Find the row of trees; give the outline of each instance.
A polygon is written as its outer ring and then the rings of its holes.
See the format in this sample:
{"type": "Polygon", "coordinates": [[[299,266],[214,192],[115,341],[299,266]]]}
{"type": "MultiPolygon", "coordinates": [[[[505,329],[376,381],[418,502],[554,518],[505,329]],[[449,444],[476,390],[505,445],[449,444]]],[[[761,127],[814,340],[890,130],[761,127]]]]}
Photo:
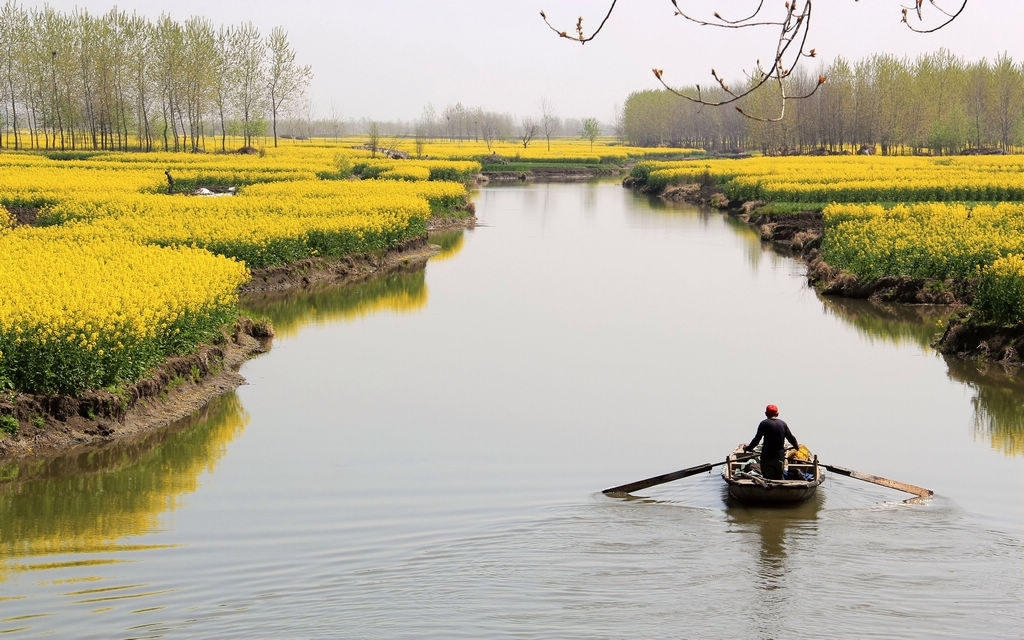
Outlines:
{"type": "MultiPolygon", "coordinates": [[[[746,118],[733,108],[712,108],[688,102],[666,91],[644,91],[630,95],[622,114],[622,133],[631,144],[695,146],[715,151],[760,150],[768,154],[815,150],[837,152],[879,148],[882,153],[926,153],[943,154],[992,149],[1011,151],[1024,146],[1024,66],[1004,53],[993,61],[966,62],[945,49],[913,60],[882,54],[853,63],[840,59],[814,73],[797,72],[787,79],[789,96],[809,93],[824,75],[828,80],[809,98],[789,102],[784,119],[778,123],[746,118]]],[[[779,95],[767,86],[745,98],[741,106],[746,114],[776,111],[779,95]]]]}
{"type": "Polygon", "coordinates": [[[459,102],[447,106],[439,112],[432,104],[424,105],[419,118],[413,121],[385,121],[366,118],[345,122],[335,117],[328,119],[289,119],[281,122],[282,137],[305,139],[313,137],[339,138],[344,135],[373,135],[384,145],[395,145],[397,140],[410,139],[424,143],[438,140],[483,142],[490,149],[493,143],[501,141],[516,142],[526,148],[533,143],[544,141],[550,149],[550,138],[583,135],[585,130],[600,136],[602,125],[595,119],[565,118],[558,116],[549,100],[541,100],[538,116],[517,117],[512,114],[492,111],[480,107],[467,106],[459,102]]]}
{"type": "Polygon", "coordinates": [[[526,148],[535,140],[544,139],[550,149],[550,138],[567,135],[578,135],[583,126],[580,119],[559,117],[552,103],[546,99],[542,99],[538,115],[517,118],[509,114],[489,111],[479,107],[466,107],[461,102],[445,107],[439,115],[432,105],[425,106],[420,117],[412,126],[413,135],[418,138],[434,139],[483,141],[487,145],[499,140],[516,140],[526,148]]]}
{"type": "Polygon", "coordinates": [[[251,23],[217,27],[202,17],[193,17],[180,24],[165,14],[155,22],[115,9],[99,17],[81,9],[66,14],[48,7],[26,9],[9,0],[0,9],[0,146],[16,149],[72,149],[150,150],[159,147],[189,151],[204,149],[206,132],[219,130],[224,151],[228,132],[243,135],[247,146],[270,122],[277,145],[277,120],[300,101],[312,77],[311,67],[297,64],[285,31],[278,26],[265,36],[251,23]]]}
{"type": "Polygon", "coordinates": [[[382,147],[408,146],[407,140],[427,142],[442,140],[492,143],[499,141],[514,142],[527,148],[532,144],[549,143],[550,138],[579,136],[589,139],[602,135],[611,129],[594,118],[561,118],[549,110],[546,116],[543,110],[540,117],[516,117],[510,114],[489,111],[479,107],[466,107],[460,104],[447,106],[439,115],[433,106],[427,104],[419,118],[413,121],[388,121],[365,118],[344,120],[337,116],[326,118],[315,118],[312,113],[284,118],[278,121],[279,138],[302,141],[318,138],[338,140],[345,136],[374,136],[382,147]]]}

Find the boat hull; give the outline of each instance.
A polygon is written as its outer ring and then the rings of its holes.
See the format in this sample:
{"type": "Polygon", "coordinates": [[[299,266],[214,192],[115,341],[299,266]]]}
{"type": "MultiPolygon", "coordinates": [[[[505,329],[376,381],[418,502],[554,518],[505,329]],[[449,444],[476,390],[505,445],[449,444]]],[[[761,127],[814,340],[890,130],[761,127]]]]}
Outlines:
{"type": "Polygon", "coordinates": [[[797,463],[789,465],[800,469],[812,477],[808,480],[770,480],[742,472],[743,462],[750,457],[741,445],[728,455],[726,467],[721,474],[728,486],[728,494],[739,502],[761,504],[787,504],[803,502],[811,498],[824,480],[824,471],[816,461],[809,463],[797,463]]]}
{"type": "Polygon", "coordinates": [[[812,482],[799,484],[807,486],[791,486],[787,483],[798,481],[777,481],[764,487],[753,484],[745,484],[741,482],[730,482],[728,490],[730,496],[742,502],[751,503],[768,503],[777,504],[802,502],[811,498],[815,493],[820,482],[816,484],[812,482]],[[780,484],[784,482],[788,484],[780,484]]]}

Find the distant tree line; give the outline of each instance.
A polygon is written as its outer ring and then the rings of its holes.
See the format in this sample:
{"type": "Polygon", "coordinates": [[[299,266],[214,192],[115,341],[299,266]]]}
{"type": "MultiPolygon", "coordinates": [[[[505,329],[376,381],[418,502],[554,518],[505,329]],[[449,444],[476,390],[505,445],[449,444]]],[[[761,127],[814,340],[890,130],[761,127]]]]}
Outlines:
{"type": "Polygon", "coordinates": [[[430,104],[426,105],[417,119],[411,121],[364,118],[344,120],[335,115],[329,118],[315,117],[310,113],[303,116],[283,118],[278,123],[279,137],[300,142],[321,138],[337,141],[346,136],[368,136],[374,129],[379,143],[386,147],[407,146],[411,143],[423,143],[439,141],[514,142],[528,149],[532,144],[544,145],[553,137],[580,137],[587,129],[587,120],[592,120],[590,130],[600,135],[607,127],[594,119],[564,118],[557,116],[548,102],[542,100],[540,112],[536,117],[518,117],[511,114],[492,111],[477,107],[469,107],[459,103],[449,105],[439,112],[430,104]]]}
{"type": "Polygon", "coordinates": [[[420,117],[413,125],[414,136],[429,139],[456,141],[460,140],[482,142],[488,145],[497,141],[517,141],[526,147],[534,140],[544,139],[549,141],[551,137],[577,134],[581,126],[580,119],[559,117],[550,102],[545,99],[540,102],[539,112],[536,116],[516,117],[510,114],[486,110],[481,107],[468,107],[459,102],[447,106],[439,113],[429,104],[424,107],[420,117]]]}
{"type": "Polygon", "coordinates": [[[364,135],[375,129],[382,141],[410,139],[423,143],[437,141],[462,141],[483,142],[489,149],[495,142],[514,142],[528,148],[530,144],[550,143],[552,137],[579,136],[583,128],[583,119],[559,117],[548,100],[542,100],[537,116],[518,117],[513,114],[488,110],[478,106],[467,106],[460,102],[448,105],[439,112],[431,103],[424,106],[419,117],[412,121],[397,120],[388,121],[363,118],[343,123],[336,119],[311,119],[307,121],[289,120],[283,125],[290,138],[293,132],[302,132],[297,137],[310,136],[336,138],[342,135],[364,135]]]}
{"type": "MultiPolygon", "coordinates": [[[[629,143],[646,146],[664,145],[698,147],[721,153],[756,149],[766,153],[823,152],[836,153],[878,149],[884,154],[924,153],[943,154],[993,150],[1014,151],[1024,146],[1024,67],[1004,53],[991,61],[966,62],[945,49],[910,60],[882,53],[852,64],[841,58],[814,74],[797,72],[787,79],[790,96],[811,90],[822,75],[828,79],[811,98],[789,102],[784,120],[774,123],[745,118],[733,108],[711,108],[690,103],[664,90],[636,92],[628,97],[622,113],[621,132],[629,143]]],[[[744,99],[744,110],[755,111],[769,106],[778,96],[762,90],[744,99]]]]}
{"type": "Polygon", "coordinates": [[[270,126],[277,144],[277,120],[300,101],[312,76],[311,67],[298,65],[284,29],[276,27],[265,38],[252,23],[216,27],[205,18],[193,17],[180,24],[165,14],[155,21],[114,9],[99,17],[81,9],[65,14],[48,6],[26,9],[10,0],[0,8],[0,146],[13,149],[206,150],[206,136],[219,131],[221,150],[226,150],[226,135],[242,135],[247,146],[270,126]]]}
{"type": "MultiPolygon", "coordinates": [[[[347,136],[367,136],[375,129],[378,142],[385,147],[420,145],[434,141],[513,142],[528,148],[534,144],[541,145],[548,144],[554,137],[580,137],[587,129],[585,120],[595,120],[598,135],[612,128],[591,118],[583,119],[558,116],[548,101],[542,101],[538,115],[522,117],[457,103],[449,105],[439,112],[430,104],[424,106],[420,116],[414,120],[384,120],[368,118],[343,119],[335,113],[328,117],[318,117],[308,110],[304,113],[294,113],[278,120],[278,137],[289,140],[291,144],[303,143],[318,138],[338,141],[347,136]]],[[[591,132],[595,125],[591,122],[591,132]]]]}

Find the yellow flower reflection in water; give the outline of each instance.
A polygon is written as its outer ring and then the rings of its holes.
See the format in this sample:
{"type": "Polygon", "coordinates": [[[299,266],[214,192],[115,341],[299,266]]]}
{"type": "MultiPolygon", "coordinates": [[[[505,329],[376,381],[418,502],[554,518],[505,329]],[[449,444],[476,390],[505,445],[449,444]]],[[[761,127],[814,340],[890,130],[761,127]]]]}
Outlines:
{"type": "Polygon", "coordinates": [[[463,248],[465,240],[465,231],[461,229],[448,231],[430,234],[429,241],[433,244],[437,245],[441,248],[439,253],[431,257],[431,260],[437,262],[450,259],[457,255],[463,248]]]}
{"type": "Polygon", "coordinates": [[[128,536],[139,536],[160,528],[161,516],[177,507],[183,495],[195,491],[202,472],[213,470],[231,441],[243,431],[250,418],[234,392],[217,398],[193,416],[138,438],[75,451],[53,458],[9,462],[0,467],[0,581],[6,580],[13,571],[57,571],[50,580],[62,580],[71,577],[60,573],[77,567],[104,565],[127,561],[123,556],[112,557],[108,554],[151,549],[154,545],[118,542],[128,536]],[[42,557],[69,553],[65,559],[48,561],[42,557]]]}
{"type": "Polygon", "coordinates": [[[410,267],[408,271],[395,271],[358,284],[330,286],[312,289],[244,295],[239,305],[248,314],[269,319],[274,327],[276,336],[283,337],[294,335],[306,324],[319,324],[362,317],[381,312],[414,313],[426,307],[428,295],[425,279],[424,263],[410,267]]]}

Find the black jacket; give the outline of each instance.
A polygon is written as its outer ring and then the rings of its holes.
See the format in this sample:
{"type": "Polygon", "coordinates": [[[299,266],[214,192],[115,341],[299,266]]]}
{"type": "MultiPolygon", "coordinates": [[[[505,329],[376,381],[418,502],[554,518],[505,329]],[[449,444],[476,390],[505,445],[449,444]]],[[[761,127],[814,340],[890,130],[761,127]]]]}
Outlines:
{"type": "Polygon", "coordinates": [[[759,423],[756,434],[747,447],[748,451],[753,449],[763,437],[762,458],[773,458],[784,459],[784,441],[788,440],[797,449],[799,445],[797,440],[791,432],[786,422],[778,418],[767,418],[759,423]]]}

